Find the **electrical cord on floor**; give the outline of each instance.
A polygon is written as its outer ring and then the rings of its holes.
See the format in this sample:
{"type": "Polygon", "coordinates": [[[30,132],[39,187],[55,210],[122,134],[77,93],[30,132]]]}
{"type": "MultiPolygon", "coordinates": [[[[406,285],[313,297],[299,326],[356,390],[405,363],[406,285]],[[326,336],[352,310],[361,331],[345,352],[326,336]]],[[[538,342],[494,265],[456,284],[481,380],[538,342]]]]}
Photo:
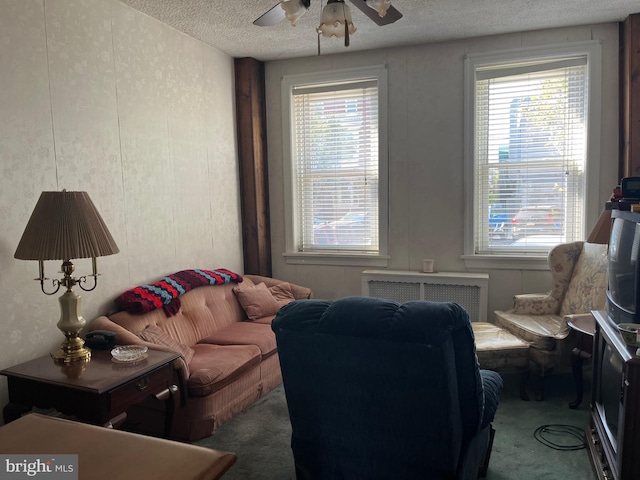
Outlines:
{"type": "Polygon", "coordinates": [[[586,443],[583,429],[570,425],[544,425],[537,428],[534,433],[534,438],[546,446],[561,451],[569,451],[578,450],[586,448],[586,443]],[[579,443],[571,444],[561,443],[551,440],[554,436],[557,441],[560,437],[578,440],[579,443]]]}

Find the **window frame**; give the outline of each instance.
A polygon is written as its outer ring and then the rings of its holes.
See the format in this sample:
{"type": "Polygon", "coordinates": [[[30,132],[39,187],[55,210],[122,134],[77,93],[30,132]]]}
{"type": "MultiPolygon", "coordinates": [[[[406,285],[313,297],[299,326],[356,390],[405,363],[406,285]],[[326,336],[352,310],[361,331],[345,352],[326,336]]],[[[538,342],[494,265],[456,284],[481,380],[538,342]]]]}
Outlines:
{"type": "Polygon", "coordinates": [[[386,267],[389,259],[388,250],[388,156],[387,99],[388,93],[386,64],[368,67],[334,70],[304,74],[286,75],[282,77],[281,85],[284,179],[285,190],[284,194],[285,204],[285,251],[283,255],[288,264],[335,265],[347,266],[386,267]],[[376,79],[378,86],[378,144],[379,156],[378,160],[379,178],[378,192],[379,214],[378,220],[379,248],[378,253],[370,253],[363,251],[344,251],[336,252],[320,250],[304,252],[297,250],[297,232],[296,189],[291,122],[293,113],[292,96],[294,88],[309,85],[358,81],[366,79],[376,79]]]}
{"type": "Polygon", "coordinates": [[[585,170],[583,231],[586,231],[587,216],[589,211],[600,211],[601,207],[599,200],[600,140],[602,73],[601,40],[590,41],[516,49],[466,55],[464,61],[464,183],[465,187],[464,252],[462,258],[467,268],[480,268],[528,270],[548,270],[548,251],[539,250],[524,254],[520,253],[479,254],[475,253],[475,225],[474,210],[476,165],[474,151],[476,132],[474,121],[475,117],[476,68],[505,64],[519,61],[544,60],[583,54],[587,59],[587,81],[589,86],[587,109],[586,159],[585,170]]]}

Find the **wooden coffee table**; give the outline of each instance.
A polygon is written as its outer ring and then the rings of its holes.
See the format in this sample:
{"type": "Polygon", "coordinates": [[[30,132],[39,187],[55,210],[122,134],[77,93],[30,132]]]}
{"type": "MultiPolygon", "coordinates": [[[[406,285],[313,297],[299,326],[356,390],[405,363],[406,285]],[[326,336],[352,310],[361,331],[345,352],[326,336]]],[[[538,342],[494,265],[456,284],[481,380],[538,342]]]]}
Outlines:
{"type": "Polygon", "coordinates": [[[217,480],[237,461],[235,454],[159,438],[151,437],[32,413],[0,428],[0,451],[3,455],[14,454],[41,454],[45,460],[56,455],[77,455],[78,480],[171,480],[180,479],[217,480]]]}
{"type": "Polygon", "coordinates": [[[152,396],[165,403],[165,436],[170,437],[174,411],[180,394],[177,385],[177,376],[174,364],[180,354],[149,349],[146,359],[135,363],[115,363],[109,351],[92,350],[91,362],[76,362],[64,365],[56,364],[50,356],[41,357],[0,371],[8,379],[9,403],[4,407],[3,414],[5,423],[15,420],[35,407],[44,409],[53,408],[64,414],[96,425],[116,427],[122,424],[126,418],[126,411],[130,406],[141,402],[152,396]]]}

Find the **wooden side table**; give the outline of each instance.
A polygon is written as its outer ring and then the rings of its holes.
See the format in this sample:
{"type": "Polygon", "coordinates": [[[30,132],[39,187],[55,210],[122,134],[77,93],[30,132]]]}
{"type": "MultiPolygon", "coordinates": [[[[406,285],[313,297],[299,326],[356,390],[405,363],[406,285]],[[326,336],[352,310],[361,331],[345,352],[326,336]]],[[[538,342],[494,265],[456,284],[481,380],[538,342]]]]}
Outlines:
{"type": "Polygon", "coordinates": [[[593,349],[593,341],[595,330],[595,318],[591,315],[586,316],[581,316],[567,322],[569,327],[577,333],[576,346],[572,351],[572,369],[574,380],[576,387],[576,400],[569,404],[570,409],[575,409],[581,404],[583,396],[583,376],[582,367],[584,360],[592,358],[593,349]]]}
{"type": "Polygon", "coordinates": [[[9,403],[2,409],[5,423],[15,420],[33,408],[52,408],[86,422],[115,428],[125,421],[127,408],[152,396],[165,402],[165,418],[164,433],[168,438],[171,434],[173,415],[179,395],[174,364],[180,354],[149,349],[146,359],[133,363],[115,363],[109,351],[93,350],[91,362],[77,362],[64,365],[56,364],[50,356],[41,357],[0,371],[8,380],[9,403]]]}

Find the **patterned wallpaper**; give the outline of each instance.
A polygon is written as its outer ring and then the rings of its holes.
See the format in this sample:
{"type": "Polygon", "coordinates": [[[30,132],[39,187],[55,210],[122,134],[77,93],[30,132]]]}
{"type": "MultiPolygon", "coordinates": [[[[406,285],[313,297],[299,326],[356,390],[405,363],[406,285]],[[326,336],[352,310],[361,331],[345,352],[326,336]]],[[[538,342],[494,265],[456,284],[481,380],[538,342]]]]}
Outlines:
{"type": "MultiPolygon", "coordinates": [[[[13,259],[13,254],[36,201],[43,190],[83,190],[89,193],[122,251],[118,254],[98,259],[100,274],[98,289],[82,294],[82,312],[87,322],[112,308],[112,299],[124,289],[185,268],[227,268],[242,272],[242,251],[234,108],[233,59],[115,0],[24,0],[0,2],[0,288],[5,299],[0,324],[0,369],[55,351],[63,337],[55,325],[60,315],[57,297],[42,294],[36,281],[37,263],[13,259]]],[[[46,262],[46,274],[57,279],[60,262],[46,262]]],[[[0,376],[0,407],[8,402],[5,378],[0,376]]],[[[75,261],[77,274],[89,273],[90,261],[75,261]]]]}

